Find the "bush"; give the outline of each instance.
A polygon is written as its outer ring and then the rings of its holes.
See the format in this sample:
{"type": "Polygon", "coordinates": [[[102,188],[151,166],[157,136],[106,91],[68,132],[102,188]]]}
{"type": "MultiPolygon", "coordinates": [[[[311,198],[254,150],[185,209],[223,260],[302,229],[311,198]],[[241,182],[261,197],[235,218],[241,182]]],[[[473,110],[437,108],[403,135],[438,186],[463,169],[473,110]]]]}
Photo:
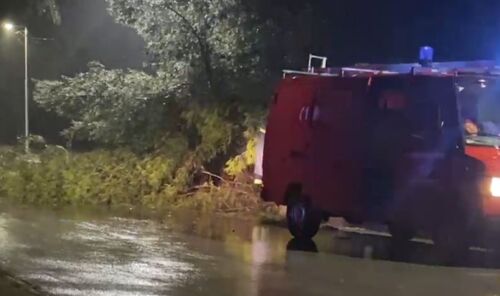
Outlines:
{"type": "Polygon", "coordinates": [[[61,147],[50,146],[39,154],[25,155],[12,149],[4,148],[0,150],[0,192],[2,196],[13,201],[40,205],[61,206],[70,205],[143,206],[157,209],[162,208],[188,208],[203,211],[252,211],[260,207],[256,189],[251,185],[225,181],[217,188],[209,178],[202,184],[192,184],[193,174],[189,159],[183,162],[175,161],[163,154],[158,153],[141,156],[124,149],[114,150],[98,150],[82,153],[70,153],[61,147]]]}
{"type": "Polygon", "coordinates": [[[159,155],[155,155],[141,158],[126,150],[115,150],[111,151],[101,150],[84,153],[68,153],[62,148],[51,147],[36,155],[26,156],[8,150],[1,152],[0,189],[3,195],[11,199],[38,204],[62,205],[67,204],[120,204],[145,205],[152,200],[151,196],[159,197],[166,182],[171,182],[175,169],[169,159],[159,155]]]}

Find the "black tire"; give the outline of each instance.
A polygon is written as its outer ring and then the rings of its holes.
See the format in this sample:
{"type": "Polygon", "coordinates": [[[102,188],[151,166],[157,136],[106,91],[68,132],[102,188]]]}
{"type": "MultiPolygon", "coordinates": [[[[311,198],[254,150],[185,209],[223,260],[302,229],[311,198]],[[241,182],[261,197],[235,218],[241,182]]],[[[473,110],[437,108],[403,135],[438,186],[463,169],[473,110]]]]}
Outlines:
{"type": "Polygon", "coordinates": [[[432,237],[439,259],[444,260],[443,264],[453,264],[451,265],[462,263],[463,260],[467,258],[470,245],[470,232],[464,223],[456,222],[458,220],[450,219],[448,220],[443,220],[437,225],[435,227],[432,233],[432,237]]]}
{"type": "Polygon", "coordinates": [[[310,240],[300,240],[296,238],[295,238],[291,240],[290,240],[287,245],[287,251],[297,251],[314,253],[318,253],[318,249],[317,246],[314,241],[310,240]]]}
{"type": "Polygon", "coordinates": [[[310,240],[316,235],[319,230],[322,218],[321,212],[313,208],[307,198],[301,197],[292,197],[288,200],[287,209],[287,217],[288,227],[290,232],[296,239],[303,240],[310,240]]]}

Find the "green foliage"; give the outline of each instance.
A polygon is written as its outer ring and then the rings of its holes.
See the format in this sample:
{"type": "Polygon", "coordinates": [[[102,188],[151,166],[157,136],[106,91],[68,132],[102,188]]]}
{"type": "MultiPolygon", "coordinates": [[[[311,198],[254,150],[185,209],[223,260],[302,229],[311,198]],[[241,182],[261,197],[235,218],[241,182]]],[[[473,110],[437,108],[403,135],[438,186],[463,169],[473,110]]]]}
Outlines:
{"type": "Polygon", "coordinates": [[[251,135],[247,135],[248,141],[247,139],[247,144],[244,152],[232,158],[226,163],[225,172],[227,175],[234,177],[246,172],[250,168],[255,165],[256,160],[257,138],[251,135]]]}
{"type": "Polygon", "coordinates": [[[72,126],[64,131],[70,142],[74,139],[89,140],[108,147],[128,147],[137,152],[161,152],[169,156],[172,161],[180,162],[190,155],[194,156],[193,163],[198,166],[209,162],[220,154],[229,153],[229,148],[241,136],[243,127],[238,121],[240,117],[238,109],[230,106],[226,107],[222,105],[218,107],[203,106],[194,102],[187,105],[177,97],[183,93],[182,87],[176,88],[163,82],[162,74],[150,75],[137,71],[108,70],[98,63],[91,63],[89,72],[72,77],[65,77],[60,81],[38,81],[35,93],[35,100],[44,108],[73,120],[72,126]]]}
{"type": "Polygon", "coordinates": [[[140,71],[108,70],[98,63],[90,63],[88,72],[80,74],[74,77],[63,77],[61,81],[37,81],[34,96],[35,100],[44,108],[72,120],[72,126],[63,132],[70,140],[77,139],[88,140],[110,146],[127,145],[141,151],[151,149],[167,135],[171,136],[179,120],[179,115],[176,111],[175,102],[170,98],[182,88],[170,85],[170,90],[160,77],[161,73],[153,76],[140,71]]]}
{"type": "Polygon", "coordinates": [[[232,123],[228,118],[228,113],[224,114],[224,111],[211,108],[201,108],[193,106],[193,108],[184,113],[184,117],[188,125],[195,128],[198,142],[195,151],[196,159],[202,163],[212,160],[219,153],[226,152],[232,141],[239,127],[236,123],[232,123]]]}
{"type": "Polygon", "coordinates": [[[151,1],[109,0],[110,10],[117,20],[136,29],[144,38],[158,65],[156,73],[152,74],[131,70],[108,70],[98,63],[89,63],[89,71],[73,77],[63,77],[61,81],[40,81],[36,83],[34,98],[43,107],[71,120],[72,126],[64,131],[70,143],[74,139],[88,140],[109,147],[130,146],[134,151],[151,152],[161,148],[173,139],[190,145],[175,160],[179,160],[190,153],[194,153],[194,163],[198,165],[211,162],[215,158],[225,154],[229,157],[242,142],[244,116],[255,112],[261,88],[253,87],[264,75],[257,75],[259,67],[259,28],[254,17],[239,0],[211,1],[151,1]]]}
{"type": "MultiPolygon", "coordinates": [[[[72,77],[64,77],[59,81],[36,81],[34,100],[44,108],[70,120],[73,124],[63,131],[70,145],[75,139],[89,141],[102,148],[137,153],[142,156],[127,156],[122,164],[114,163],[115,153],[110,158],[87,161],[93,154],[73,155],[70,160],[82,157],[63,172],[63,185],[55,184],[54,188],[63,188],[63,196],[82,201],[93,200],[92,196],[99,195],[102,202],[126,195],[129,203],[141,198],[157,204],[159,192],[170,197],[188,187],[197,185],[196,174],[206,168],[216,173],[221,173],[227,161],[240,152],[247,142],[243,132],[257,129],[263,116],[268,82],[264,84],[268,73],[261,62],[261,54],[265,46],[263,38],[267,25],[259,20],[242,0],[189,1],[175,0],[108,0],[110,11],[117,21],[133,28],[144,38],[155,68],[149,73],[136,70],[109,70],[97,62],[89,63],[89,71],[72,77]],[[143,175],[129,179],[115,177],[121,174],[127,176],[134,170],[133,159],[150,155],[163,155],[162,164],[146,165],[148,176],[158,174],[145,186],[133,186],[137,191],[126,189],[128,182],[141,182],[143,175]],[[108,173],[104,176],[92,170],[92,166],[111,162],[114,171],[108,172],[108,168],[99,168],[108,173]],[[105,184],[111,188],[100,188],[105,184]],[[125,192],[115,192],[122,188],[125,192]]],[[[228,165],[233,174],[242,169],[237,159],[228,165]]],[[[247,153],[242,158],[244,163],[249,165],[251,156],[247,153]]],[[[42,161],[42,167],[48,162],[42,161]]]]}
{"type": "Polygon", "coordinates": [[[0,195],[13,201],[34,204],[56,206],[75,205],[142,206],[154,208],[182,208],[201,211],[252,211],[258,209],[260,205],[255,189],[247,185],[226,184],[217,188],[208,183],[202,185],[196,190],[191,190],[190,185],[191,179],[189,161],[178,163],[173,162],[170,157],[163,154],[152,154],[140,156],[124,149],[118,150],[98,150],[86,153],[70,153],[61,147],[50,146],[39,155],[26,155],[7,148],[0,148],[0,195]]]}
{"type": "Polygon", "coordinates": [[[135,29],[144,39],[150,52],[161,69],[175,77],[182,77],[193,93],[194,97],[206,99],[207,94],[221,100],[220,94],[224,96],[231,93],[240,94],[239,90],[261,76],[258,72],[259,62],[259,50],[262,45],[260,41],[260,32],[263,28],[252,13],[247,9],[242,0],[216,0],[212,1],[198,0],[185,1],[178,0],[108,0],[110,11],[117,21],[135,29]]]}
{"type": "MultiPolygon", "coordinates": [[[[31,155],[27,158],[21,154],[12,155],[11,151],[3,151],[1,160],[10,159],[1,162],[0,177],[0,190],[3,196],[19,201],[37,204],[59,205],[76,204],[113,204],[148,205],[161,203],[161,199],[169,199],[164,190],[167,183],[172,183],[177,169],[176,164],[164,155],[150,155],[146,157],[139,157],[135,154],[126,150],[116,150],[112,151],[102,150],[78,154],[70,154],[62,148],[50,147],[38,156],[31,155]]],[[[183,186],[179,186],[176,190],[182,190],[183,186]]],[[[179,192],[170,192],[176,194],[179,192]]]]}
{"type": "Polygon", "coordinates": [[[41,14],[48,15],[53,23],[59,25],[61,22],[61,17],[59,9],[59,7],[56,0],[31,0],[32,4],[36,6],[36,9],[40,15],[41,14]]]}

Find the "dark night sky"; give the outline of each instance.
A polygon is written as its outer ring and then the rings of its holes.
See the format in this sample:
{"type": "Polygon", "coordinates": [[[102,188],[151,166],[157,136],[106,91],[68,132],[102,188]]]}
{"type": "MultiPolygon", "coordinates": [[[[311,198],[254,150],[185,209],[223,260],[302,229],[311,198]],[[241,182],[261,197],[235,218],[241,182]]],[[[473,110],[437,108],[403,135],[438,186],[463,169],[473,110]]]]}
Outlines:
{"type": "Polygon", "coordinates": [[[437,60],[455,60],[488,59],[496,58],[496,52],[500,47],[500,1],[494,0],[421,0],[417,1],[399,0],[381,0],[377,1],[355,0],[317,0],[316,3],[322,3],[324,9],[316,10],[317,17],[326,20],[323,26],[319,26],[316,30],[323,30],[324,42],[314,42],[319,45],[318,51],[327,51],[331,58],[338,63],[369,62],[391,62],[414,61],[416,57],[419,46],[428,44],[436,48],[437,60]]]}
{"type": "MultiPolygon", "coordinates": [[[[265,0],[278,8],[272,12],[277,13],[285,6],[301,9],[307,1],[315,8],[312,13],[315,20],[313,28],[305,28],[311,32],[313,39],[308,49],[317,53],[328,55],[333,63],[346,64],[365,61],[376,62],[390,62],[413,61],[420,45],[427,44],[435,47],[439,60],[496,58],[496,52],[500,50],[500,0],[422,0],[418,1],[400,0],[265,0]]],[[[29,16],[25,13],[26,0],[0,0],[0,19],[10,18],[29,25],[34,36],[55,38],[53,41],[33,41],[30,48],[33,76],[37,78],[54,78],[62,74],[70,74],[84,70],[87,62],[91,60],[99,60],[111,67],[140,67],[144,57],[142,41],[132,30],[113,23],[113,19],[106,14],[104,0],[59,0],[61,7],[63,24],[59,27],[49,25],[46,19],[29,16]]],[[[0,89],[6,77],[19,74],[17,62],[22,62],[22,44],[0,31],[0,89]]]]}
{"type": "MultiPolygon", "coordinates": [[[[260,0],[265,2],[266,12],[272,15],[280,14],[284,8],[299,11],[309,2],[313,8],[310,15],[314,20],[312,27],[304,27],[308,41],[301,45],[305,51],[329,56],[331,64],[351,64],[357,62],[412,62],[416,60],[418,47],[427,44],[435,47],[438,60],[492,59],[499,57],[500,49],[500,0],[423,0],[417,1],[399,0],[260,0]]],[[[28,15],[25,11],[26,0],[0,0],[0,19],[9,18],[29,25],[33,36],[54,38],[50,41],[32,41],[30,47],[31,76],[39,79],[56,78],[63,74],[69,75],[85,70],[87,62],[97,59],[110,67],[127,67],[140,68],[145,59],[143,42],[131,29],[115,24],[110,16],[106,14],[104,0],[60,0],[63,22],[61,26],[49,25],[46,19],[28,15]]],[[[0,127],[13,118],[19,118],[17,125],[7,130],[16,132],[22,130],[23,52],[22,42],[0,31],[0,127]]],[[[43,118],[34,116],[34,127],[45,126],[43,118]]],[[[5,128],[0,130],[0,140],[4,138],[5,128]]]]}
{"type": "MultiPolygon", "coordinates": [[[[273,3],[281,3],[278,7],[282,9],[284,3],[291,8],[297,1],[299,10],[308,1],[316,9],[312,12],[315,19],[314,26],[306,29],[312,33],[313,42],[306,48],[319,54],[328,55],[333,63],[346,64],[365,61],[376,62],[397,62],[414,60],[419,45],[428,44],[435,47],[439,60],[496,58],[496,52],[500,50],[500,0],[422,0],[418,1],[398,0],[269,0],[273,3]]],[[[70,74],[84,70],[87,62],[91,60],[99,60],[111,67],[140,67],[144,57],[142,41],[132,30],[113,23],[113,19],[106,14],[104,0],[58,0],[61,6],[63,23],[60,27],[48,25],[45,19],[37,17],[28,17],[25,11],[26,0],[1,0],[0,5],[0,19],[14,19],[22,23],[27,21],[34,36],[55,38],[53,41],[33,41],[30,48],[33,76],[37,78],[53,78],[63,74],[70,74]]],[[[22,71],[16,71],[18,62],[22,62],[22,44],[0,31],[0,89],[6,76],[22,75],[22,71]]],[[[279,13],[278,9],[272,13],[279,13]]]]}
{"type": "MultiPolygon", "coordinates": [[[[393,62],[414,61],[419,45],[428,44],[436,48],[437,58],[441,60],[468,59],[494,59],[500,51],[500,0],[422,0],[418,1],[400,0],[265,0],[275,4],[274,15],[285,6],[301,9],[307,1],[315,8],[312,12],[312,16],[315,20],[312,28],[304,28],[312,34],[311,44],[305,46],[307,50],[320,54],[328,55],[333,64],[348,64],[356,62],[393,62]]],[[[51,37],[52,41],[31,41],[31,71],[34,78],[56,78],[62,74],[71,74],[84,70],[87,62],[91,60],[98,60],[111,67],[140,67],[144,57],[143,42],[132,30],[113,23],[113,19],[106,14],[104,0],[58,0],[61,6],[63,23],[60,27],[49,25],[45,18],[29,16],[25,13],[26,0],[0,0],[0,19],[10,18],[29,25],[33,36],[38,37],[51,37]]],[[[22,43],[0,31],[0,89],[13,86],[9,79],[22,74],[22,47],[22,43]]]]}
{"type": "MultiPolygon", "coordinates": [[[[54,39],[48,41],[32,40],[30,45],[33,76],[38,78],[55,77],[61,74],[71,74],[85,69],[85,64],[91,60],[99,60],[112,67],[140,67],[143,59],[144,44],[140,38],[130,29],[114,23],[112,18],[106,14],[105,0],[65,0],[59,1],[61,6],[62,22],[61,26],[52,26],[45,18],[35,17],[27,17],[22,6],[23,1],[18,0],[8,1],[2,0],[0,6],[0,18],[5,19],[13,19],[20,23],[27,23],[30,29],[32,37],[46,37],[54,39]]],[[[13,41],[13,37],[3,33],[0,39],[1,43],[0,47],[6,51],[0,57],[0,61],[12,59],[16,53],[22,55],[22,43],[13,41]]]]}

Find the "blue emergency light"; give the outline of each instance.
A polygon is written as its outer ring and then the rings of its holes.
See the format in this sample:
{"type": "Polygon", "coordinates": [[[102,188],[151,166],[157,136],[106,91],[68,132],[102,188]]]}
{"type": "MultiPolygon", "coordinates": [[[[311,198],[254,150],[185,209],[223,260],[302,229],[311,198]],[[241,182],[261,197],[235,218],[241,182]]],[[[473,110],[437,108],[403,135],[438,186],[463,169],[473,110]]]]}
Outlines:
{"type": "Polygon", "coordinates": [[[434,55],[434,50],[432,47],[428,46],[424,46],[420,48],[419,59],[420,64],[425,67],[430,66],[430,65],[433,61],[434,55]]]}

